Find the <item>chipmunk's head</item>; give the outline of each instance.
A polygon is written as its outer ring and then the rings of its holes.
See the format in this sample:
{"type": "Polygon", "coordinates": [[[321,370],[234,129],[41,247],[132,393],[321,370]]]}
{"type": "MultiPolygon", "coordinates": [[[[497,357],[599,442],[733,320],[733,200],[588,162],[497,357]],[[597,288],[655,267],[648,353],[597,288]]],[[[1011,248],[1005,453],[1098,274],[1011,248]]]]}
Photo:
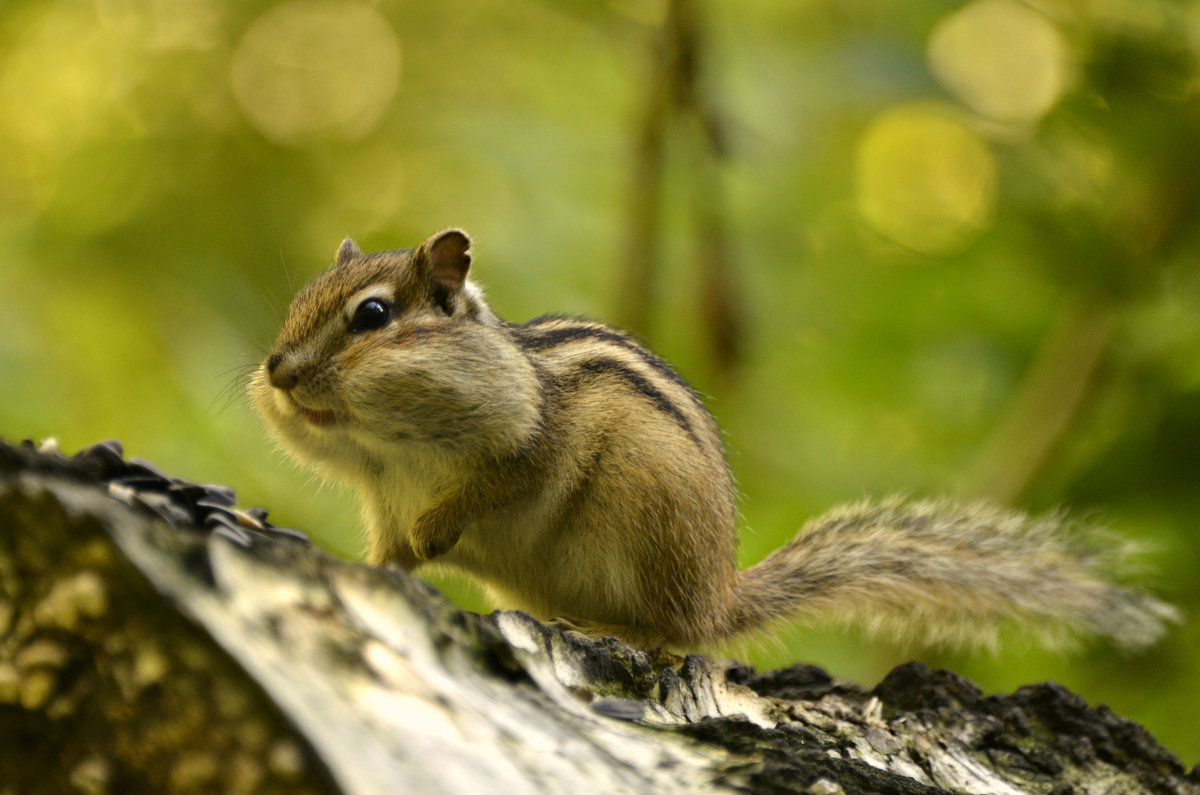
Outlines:
{"type": "Polygon", "coordinates": [[[275,344],[254,375],[250,388],[254,405],[286,449],[305,463],[337,469],[367,467],[366,458],[383,461],[403,448],[423,445],[447,454],[497,453],[519,446],[536,422],[523,407],[533,373],[499,328],[500,324],[478,289],[467,277],[471,262],[469,237],[453,228],[433,236],[415,249],[363,254],[349,238],[340,245],[334,265],[296,295],[275,344]]]}

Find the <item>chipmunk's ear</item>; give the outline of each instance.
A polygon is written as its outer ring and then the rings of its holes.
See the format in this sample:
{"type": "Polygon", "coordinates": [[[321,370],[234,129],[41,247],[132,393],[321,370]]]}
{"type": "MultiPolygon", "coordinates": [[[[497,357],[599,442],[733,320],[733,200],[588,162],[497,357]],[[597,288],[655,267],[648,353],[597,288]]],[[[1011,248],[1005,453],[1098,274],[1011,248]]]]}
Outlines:
{"type": "Polygon", "coordinates": [[[352,259],[361,257],[362,253],[352,239],[347,237],[341,244],[337,252],[335,260],[335,264],[339,266],[344,264],[352,259]]]}
{"type": "Polygon", "coordinates": [[[427,273],[439,295],[439,300],[444,302],[444,297],[456,292],[461,289],[468,273],[471,261],[469,250],[471,243],[469,238],[462,230],[450,229],[437,234],[426,241],[421,248],[425,251],[427,273]]]}

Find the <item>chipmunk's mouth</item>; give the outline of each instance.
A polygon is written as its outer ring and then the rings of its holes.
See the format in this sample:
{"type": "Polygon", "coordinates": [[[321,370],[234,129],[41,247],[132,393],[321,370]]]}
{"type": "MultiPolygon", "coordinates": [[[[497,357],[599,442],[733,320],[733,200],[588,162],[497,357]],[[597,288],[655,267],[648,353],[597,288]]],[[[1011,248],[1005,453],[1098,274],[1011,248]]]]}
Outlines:
{"type": "Polygon", "coordinates": [[[288,398],[291,403],[305,419],[310,425],[322,427],[326,427],[336,425],[338,421],[337,415],[333,411],[325,410],[311,409],[300,403],[289,393],[288,398]]]}
{"type": "Polygon", "coordinates": [[[337,424],[337,417],[332,411],[325,411],[303,410],[306,421],[313,425],[320,426],[330,426],[337,424]]]}

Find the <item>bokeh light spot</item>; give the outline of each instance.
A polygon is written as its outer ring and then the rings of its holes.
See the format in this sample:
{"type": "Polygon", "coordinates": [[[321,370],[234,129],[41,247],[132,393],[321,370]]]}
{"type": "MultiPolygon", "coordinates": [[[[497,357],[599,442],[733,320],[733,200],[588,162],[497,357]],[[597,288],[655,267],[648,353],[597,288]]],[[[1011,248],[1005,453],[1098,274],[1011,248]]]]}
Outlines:
{"type": "Polygon", "coordinates": [[[1058,31],[1046,17],[1024,4],[1011,0],[976,0],[944,19],[933,32],[929,42],[927,55],[931,70],[948,90],[974,111],[995,120],[1012,123],[1034,123],[1054,106],[1069,80],[1064,42],[1058,31]]]}
{"type": "Polygon", "coordinates": [[[970,242],[991,220],[996,190],[996,167],[987,143],[938,105],[917,104],[889,110],[870,124],[859,143],[856,161],[857,200],[859,211],[872,228],[897,243],[921,253],[937,255],[952,254],[970,242]]]}
{"type": "Polygon", "coordinates": [[[400,43],[393,29],[377,11],[360,3],[341,0],[292,0],[268,10],[252,24],[238,44],[232,59],[232,84],[239,106],[254,127],[266,137],[283,145],[301,145],[310,141],[359,140],[375,128],[398,89],[400,70],[400,43]]]}

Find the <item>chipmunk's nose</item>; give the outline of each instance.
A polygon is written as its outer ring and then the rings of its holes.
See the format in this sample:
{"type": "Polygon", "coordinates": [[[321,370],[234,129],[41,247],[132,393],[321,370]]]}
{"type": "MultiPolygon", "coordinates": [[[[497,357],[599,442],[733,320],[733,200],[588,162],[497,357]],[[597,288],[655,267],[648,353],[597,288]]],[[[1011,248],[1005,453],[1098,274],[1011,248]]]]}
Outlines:
{"type": "Polygon", "coordinates": [[[265,363],[268,379],[273,387],[287,391],[295,387],[299,379],[299,368],[295,366],[295,362],[288,363],[283,354],[279,353],[270,354],[265,363]]]}

